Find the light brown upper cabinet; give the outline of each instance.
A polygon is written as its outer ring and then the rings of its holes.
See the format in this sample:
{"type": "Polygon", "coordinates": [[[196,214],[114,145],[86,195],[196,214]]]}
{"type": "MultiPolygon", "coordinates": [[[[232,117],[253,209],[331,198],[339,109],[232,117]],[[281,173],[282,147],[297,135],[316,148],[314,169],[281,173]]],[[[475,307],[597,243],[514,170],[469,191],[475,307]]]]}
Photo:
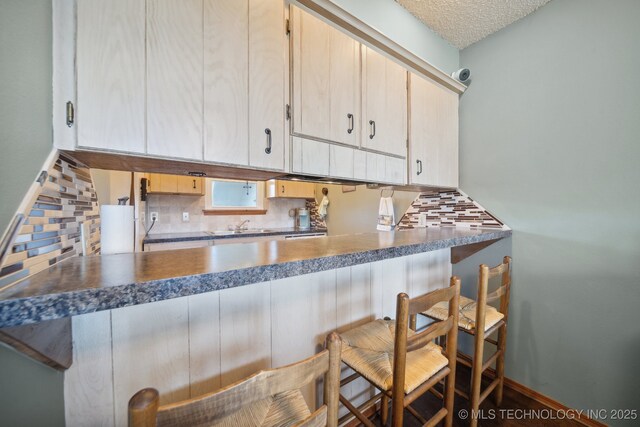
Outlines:
{"type": "Polygon", "coordinates": [[[315,198],[315,184],[307,182],[300,181],[270,180],[268,180],[266,187],[267,198],[299,198],[308,199],[315,198]]]}
{"type": "Polygon", "coordinates": [[[403,67],[368,47],[362,46],[362,63],[363,67],[362,76],[362,103],[363,107],[362,118],[362,146],[372,150],[406,157],[407,151],[407,72],[403,67]]]}
{"type": "Polygon", "coordinates": [[[359,146],[360,94],[360,43],[317,18],[295,7],[291,7],[291,51],[293,87],[292,99],[293,132],[298,135],[355,146],[359,146]]]}
{"type": "MultiPolygon", "coordinates": [[[[77,145],[84,148],[107,149],[133,153],[145,153],[145,0],[77,0],[77,32],[76,36],[77,62],[77,104],[76,112],[77,134],[77,145]]],[[[55,108],[64,108],[61,104],[55,108]]],[[[72,21],[67,25],[75,25],[72,21]]]]}
{"type": "Polygon", "coordinates": [[[411,73],[410,80],[410,131],[409,184],[416,184],[449,187],[458,187],[458,105],[459,99],[458,95],[431,81],[411,73]]]}
{"type": "Polygon", "coordinates": [[[203,18],[202,14],[203,0],[168,1],[164,0],[147,0],[147,150],[148,154],[172,158],[202,160],[203,116],[203,18]]]}
{"type": "Polygon", "coordinates": [[[152,173],[147,175],[148,180],[147,187],[147,192],[150,194],[165,194],[188,195],[195,195],[200,196],[204,195],[204,179],[199,177],[194,177],[178,175],[160,174],[152,173]]]}

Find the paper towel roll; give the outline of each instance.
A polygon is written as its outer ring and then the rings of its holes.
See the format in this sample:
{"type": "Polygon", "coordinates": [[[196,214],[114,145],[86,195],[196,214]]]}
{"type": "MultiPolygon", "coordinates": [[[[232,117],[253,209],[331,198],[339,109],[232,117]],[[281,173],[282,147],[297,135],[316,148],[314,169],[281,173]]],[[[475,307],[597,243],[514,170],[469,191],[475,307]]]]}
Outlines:
{"type": "Polygon", "coordinates": [[[129,205],[102,205],[100,209],[101,221],[101,254],[133,253],[134,249],[134,207],[129,205]]]}

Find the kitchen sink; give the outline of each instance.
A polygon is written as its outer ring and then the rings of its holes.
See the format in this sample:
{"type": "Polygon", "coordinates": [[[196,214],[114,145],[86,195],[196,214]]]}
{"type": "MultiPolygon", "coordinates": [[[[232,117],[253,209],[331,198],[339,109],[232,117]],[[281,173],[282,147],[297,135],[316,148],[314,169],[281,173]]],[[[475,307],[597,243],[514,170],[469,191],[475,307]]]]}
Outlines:
{"type": "Polygon", "coordinates": [[[219,230],[206,232],[213,236],[219,236],[236,235],[251,234],[268,233],[272,231],[268,229],[248,229],[244,230],[219,230]]]}
{"type": "Polygon", "coordinates": [[[223,236],[230,235],[239,234],[241,233],[237,231],[227,230],[219,230],[215,231],[210,231],[206,233],[215,236],[223,236]]]}

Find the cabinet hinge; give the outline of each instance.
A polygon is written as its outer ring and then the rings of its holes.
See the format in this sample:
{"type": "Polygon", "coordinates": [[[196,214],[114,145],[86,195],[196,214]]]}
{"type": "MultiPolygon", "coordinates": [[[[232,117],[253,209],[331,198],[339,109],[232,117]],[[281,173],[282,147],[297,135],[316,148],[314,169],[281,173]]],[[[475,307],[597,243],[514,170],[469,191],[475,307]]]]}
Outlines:
{"type": "Polygon", "coordinates": [[[286,35],[290,35],[290,19],[286,19],[286,35]]]}
{"type": "Polygon", "coordinates": [[[291,108],[289,104],[286,104],[286,120],[290,120],[291,118],[291,108]]]}
{"type": "Polygon", "coordinates": [[[68,101],[66,104],[66,123],[68,127],[72,127],[74,123],[74,106],[72,102],[68,101]]]}

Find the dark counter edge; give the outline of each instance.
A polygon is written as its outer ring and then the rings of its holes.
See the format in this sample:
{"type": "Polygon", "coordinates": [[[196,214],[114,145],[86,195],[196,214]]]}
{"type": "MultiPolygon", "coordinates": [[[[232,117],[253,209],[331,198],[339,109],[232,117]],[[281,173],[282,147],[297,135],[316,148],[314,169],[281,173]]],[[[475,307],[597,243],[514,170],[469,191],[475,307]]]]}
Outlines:
{"type": "Polygon", "coordinates": [[[0,301],[0,328],[30,324],[67,317],[182,297],[286,278],[296,276],[411,255],[508,237],[512,234],[511,230],[493,230],[476,236],[465,236],[397,247],[383,248],[362,252],[301,260],[213,273],[209,273],[136,283],[106,288],[101,288],[59,293],[0,301]]]}

